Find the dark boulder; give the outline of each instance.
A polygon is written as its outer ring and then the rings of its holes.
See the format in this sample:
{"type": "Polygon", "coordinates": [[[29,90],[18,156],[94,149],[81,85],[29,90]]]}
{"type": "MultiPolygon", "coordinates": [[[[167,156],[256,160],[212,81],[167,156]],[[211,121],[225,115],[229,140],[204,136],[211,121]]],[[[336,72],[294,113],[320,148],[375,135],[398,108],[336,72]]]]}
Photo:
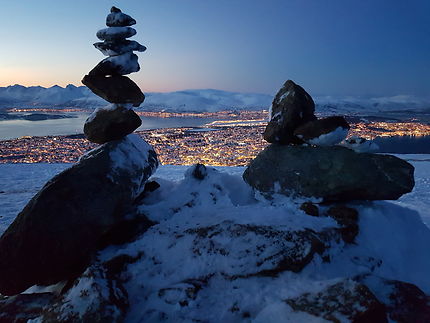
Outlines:
{"type": "Polygon", "coordinates": [[[302,141],[294,135],[294,130],[299,126],[305,123],[316,119],[314,113],[315,109],[315,105],[310,95],[301,87],[290,80],[288,80],[276,95],[272,103],[270,120],[264,132],[263,136],[265,140],[271,143],[289,144],[290,143],[301,143],[302,141]]]}
{"type": "Polygon", "coordinates": [[[125,215],[136,197],[142,192],[145,183],[155,170],[158,165],[156,154],[150,145],[136,135],[130,135],[120,140],[107,143],[91,151],[82,157],[78,163],[54,177],[34,196],[0,238],[0,294],[13,295],[21,292],[33,285],[49,285],[76,277],[88,266],[97,248],[99,241],[119,223],[123,223],[125,215]]]}
{"type": "Polygon", "coordinates": [[[311,144],[319,146],[331,146],[339,143],[345,139],[347,135],[350,128],[348,123],[344,117],[338,116],[329,117],[308,122],[298,127],[294,132],[294,134],[305,142],[311,144]]]}
{"type": "Polygon", "coordinates": [[[81,82],[88,87],[95,94],[112,103],[132,103],[136,108],[144,101],[145,97],[139,87],[132,80],[125,76],[118,75],[109,77],[99,76],[94,76],[86,75],[81,82]]]}
{"type": "Polygon", "coordinates": [[[305,202],[301,204],[300,209],[306,213],[308,215],[318,217],[319,215],[319,210],[317,206],[311,202],[305,202]]]}
{"type": "Polygon", "coordinates": [[[331,217],[340,225],[340,229],[339,229],[343,239],[346,243],[354,243],[355,239],[359,232],[358,217],[358,212],[356,209],[342,205],[336,205],[329,208],[326,214],[331,217]]]}
{"type": "Polygon", "coordinates": [[[269,194],[276,193],[287,195],[298,195],[310,197],[322,198],[326,201],[371,200],[396,200],[402,195],[411,191],[414,186],[414,167],[407,162],[394,156],[365,153],[357,153],[349,149],[337,146],[327,147],[287,146],[272,144],[265,148],[248,166],[243,175],[244,180],[255,189],[269,194]]]}
{"type": "Polygon", "coordinates": [[[87,139],[92,142],[102,144],[109,141],[118,140],[131,133],[142,124],[140,117],[132,110],[119,105],[115,107],[107,109],[96,109],[93,113],[87,120],[84,126],[84,133],[87,139]]]}
{"type": "Polygon", "coordinates": [[[286,303],[292,307],[296,311],[308,313],[314,316],[320,317],[330,322],[341,322],[345,321],[352,322],[377,322],[379,323],[388,322],[385,305],[381,303],[369,289],[364,285],[349,279],[345,280],[330,286],[317,293],[307,293],[295,298],[286,300],[286,303]]]}

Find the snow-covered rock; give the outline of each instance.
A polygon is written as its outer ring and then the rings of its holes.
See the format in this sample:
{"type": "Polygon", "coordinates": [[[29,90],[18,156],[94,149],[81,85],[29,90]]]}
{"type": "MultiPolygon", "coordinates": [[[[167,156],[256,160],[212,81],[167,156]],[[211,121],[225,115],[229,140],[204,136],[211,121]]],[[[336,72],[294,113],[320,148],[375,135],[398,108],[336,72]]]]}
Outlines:
{"type": "Polygon", "coordinates": [[[48,285],[73,278],[81,273],[89,264],[99,244],[104,243],[108,234],[119,225],[127,220],[125,216],[131,210],[133,201],[143,191],[145,182],[158,166],[156,155],[152,147],[136,135],[130,135],[121,140],[109,142],[91,151],[82,157],[78,163],[51,179],[27,205],[0,238],[0,292],[5,295],[13,295],[21,292],[33,285],[48,285]]]}
{"type": "Polygon", "coordinates": [[[131,27],[110,27],[99,30],[96,34],[97,38],[104,41],[111,41],[122,40],[133,36],[137,33],[135,29],[131,27]]]}
{"type": "Polygon", "coordinates": [[[116,7],[112,7],[111,9],[111,13],[107,15],[106,21],[106,25],[109,27],[119,27],[130,26],[136,24],[136,20],[134,19],[130,16],[126,14],[122,13],[120,9],[116,7]]]}
{"type": "MultiPolygon", "coordinates": [[[[269,200],[254,192],[241,179],[241,169],[225,167],[221,172],[208,167],[189,168],[184,174],[184,166],[163,166],[152,179],[161,185],[140,200],[137,212],[158,223],[132,241],[102,250],[87,271],[72,284],[70,289],[55,297],[38,294],[27,295],[32,312],[26,319],[42,319],[57,312],[56,321],[102,318],[104,314],[124,322],[159,321],[189,322],[195,320],[210,322],[228,321],[283,322],[320,322],[330,320],[329,316],[348,323],[359,313],[367,313],[378,304],[386,306],[381,321],[388,319],[394,322],[426,321],[429,313],[428,298],[430,291],[428,246],[430,242],[430,230],[422,222],[418,213],[393,202],[350,203],[346,206],[356,209],[359,231],[353,244],[345,243],[335,231],[342,228],[341,222],[346,218],[354,219],[355,215],[343,217],[330,210],[333,206],[318,205],[319,216],[307,216],[300,208],[304,200],[275,195],[269,200]],[[314,253],[311,260],[297,273],[286,266],[277,272],[261,270],[277,265],[287,250],[299,250],[298,256],[312,249],[295,249],[295,240],[278,239],[288,236],[288,232],[308,232],[326,239],[323,253],[314,253]],[[37,297],[43,307],[36,310],[37,297]]],[[[427,184],[420,182],[423,186],[420,190],[428,195],[427,184]]],[[[420,177],[429,174],[423,168],[420,177]]],[[[32,165],[12,165],[18,167],[32,165]]]]}
{"type": "Polygon", "coordinates": [[[347,136],[350,127],[344,117],[338,116],[333,116],[308,122],[294,130],[294,135],[295,135],[305,142],[312,145],[321,146],[332,146],[339,143],[344,140],[347,136]]]}
{"type": "Polygon", "coordinates": [[[94,67],[88,74],[91,75],[98,75],[103,76],[110,75],[124,75],[139,71],[140,68],[137,55],[130,52],[126,52],[126,53],[109,57],[103,60],[94,67]]]}

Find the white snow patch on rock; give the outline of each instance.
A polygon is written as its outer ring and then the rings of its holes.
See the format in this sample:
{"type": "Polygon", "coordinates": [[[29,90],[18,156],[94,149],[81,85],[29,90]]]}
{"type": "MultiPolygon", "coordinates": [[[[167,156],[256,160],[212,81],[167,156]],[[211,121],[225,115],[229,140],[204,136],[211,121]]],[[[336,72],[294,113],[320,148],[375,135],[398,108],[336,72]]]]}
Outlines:
{"type": "Polygon", "coordinates": [[[308,140],[307,139],[307,143],[318,146],[331,146],[335,145],[339,143],[346,138],[349,130],[342,127],[338,127],[333,131],[329,133],[320,135],[319,137],[308,140]]]}

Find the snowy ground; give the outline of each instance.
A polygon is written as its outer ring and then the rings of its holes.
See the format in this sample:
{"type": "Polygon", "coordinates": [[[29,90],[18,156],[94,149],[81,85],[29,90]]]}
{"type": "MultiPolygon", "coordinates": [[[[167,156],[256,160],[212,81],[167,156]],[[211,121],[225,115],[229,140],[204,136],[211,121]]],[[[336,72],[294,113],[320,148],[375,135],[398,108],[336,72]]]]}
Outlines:
{"type": "MultiPolygon", "coordinates": [[[[0,164],[0,233],[2,233],[26,204],[50,178],[64,169],[70,166],[70,164],[0,164]]],[[[418,211],[424,223],[430,228],[430,155],[412,154],[407,155],[397,155],[413,164],[415,168],[415,178],[416,184],[414,190],[410,193],[401,197],[399,201],[394,201],[390,202],[418,211]]],[[[178,181],[184,178],[184,173],[188,166],[179,166],[165,165],[158,168],[155,176],[172,181],[178,181]]],[[[229,174],[240,176],[244,172],[244,167],[214,167],[229,174]]]]}
{"type": "MultiPolygon", "coordinates": [[[[430,293],[428,245],[430,245],[430,155],[399,155],[415,166],[416,185],[412,193],[405,195],[398,201],[385,201],[350,203],[358,210],[360,231],[354,244],[331,243],[326,255],[331,259],[328,263],[316,255],[299,274],[287,269],[275,277],[254,275],[259,271],[268,270],[277,265],[279,254],[286,250],[294,249],[294,240],[284,239],[289,233],[310,230],[317,233],[337,225],[332,218],[307,216],[298,207],[302,201],[276,196],[270,201],[253,192],[242,180],[243,167],[216,167],[219,173],[208,168],[208,175],[203,182],[190,176],[187,166],[160,166],[155,175],[161,187],[146,197],[139,211],[158,223],[132,243],[116,246],[110,246],[99,253],[99,264],[125,255],[139,260],[128,265],[122,276],[127,278],[125,285],[130,303],[125,322],[156,322],[163,318],[168,321],[183,322],[197,321],[296,322],[324,322],[322,320],[302,312],[296,312],[284,301],[309,292],[317,292],[346,278],[366,274],[415,284],[425,292],[430,293]]],[[[71,164],[0,164],[0,231],[4,231],[24,205],[43,185],[47,180],[71,164]]],[[[89,286],[94,282],[90,276],[83,275],[78,284],[66,293],[64,315],[88,311],[93,305],[85,295],[95,295],[89,286]]],[[[386,289],[376,284],[368,286],[375,295],[385,295],[386,289]]],[[[320,206],[322,212],[328,207],[320,206]]]]}

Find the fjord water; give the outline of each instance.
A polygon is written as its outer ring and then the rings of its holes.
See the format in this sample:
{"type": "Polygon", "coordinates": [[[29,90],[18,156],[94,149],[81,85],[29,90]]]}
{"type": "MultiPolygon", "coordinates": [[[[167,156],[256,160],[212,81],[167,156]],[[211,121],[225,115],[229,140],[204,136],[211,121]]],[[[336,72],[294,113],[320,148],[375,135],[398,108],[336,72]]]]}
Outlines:
{"type": "MultiPolygon", "coordinates": [[[[64,113],[65,118],[34,121],[24,120],[0,120],[0,140],[5,140],[19,138],[25,136],[67,135],[83,133],[83,126],[89,114],[79,113],[64,113]]],[[[136,130],[142,130],[163,128],[186,127],[199,127],[216,120],[213,118],[177,117],[164,118],[156,117],[141,117],[143,125],[136,130]]]]}

